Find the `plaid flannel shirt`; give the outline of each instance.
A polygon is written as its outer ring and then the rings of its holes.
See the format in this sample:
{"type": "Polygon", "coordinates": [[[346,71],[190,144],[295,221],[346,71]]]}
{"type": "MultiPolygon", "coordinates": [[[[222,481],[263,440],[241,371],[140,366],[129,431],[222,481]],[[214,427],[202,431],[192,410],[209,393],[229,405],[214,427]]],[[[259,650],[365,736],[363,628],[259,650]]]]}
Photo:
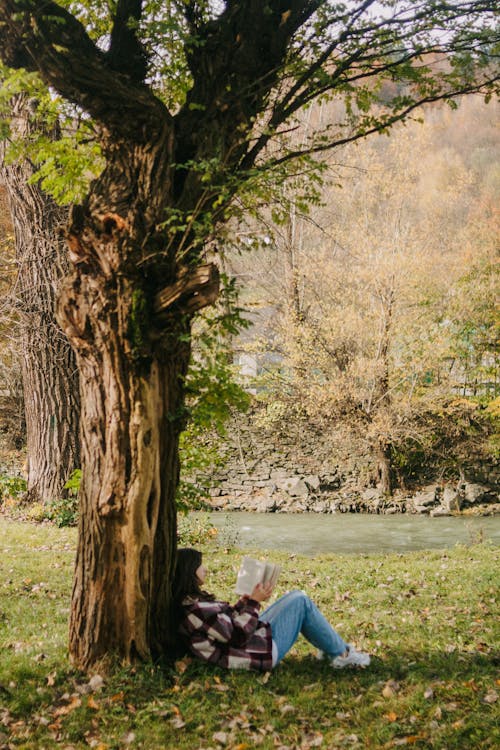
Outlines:
{"type": "Polygon", "coordinates": [[[203,660],[227,668],[240,668],[267,671],[272,669],[272,634],[270,625],[258,619],[260,603],[247,598],[240,598],[234,606],[224,602],[206,600],[187,596],[182,603],[184,616],[179,629],[186,642],[187,647],[193,655],[203,660]]]}

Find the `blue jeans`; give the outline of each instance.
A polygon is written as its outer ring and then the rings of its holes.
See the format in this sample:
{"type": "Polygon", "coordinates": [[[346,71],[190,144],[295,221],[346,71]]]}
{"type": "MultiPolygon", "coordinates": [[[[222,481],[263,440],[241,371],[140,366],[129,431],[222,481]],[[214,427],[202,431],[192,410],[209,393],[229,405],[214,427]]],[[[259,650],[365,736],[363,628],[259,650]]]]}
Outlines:
{"type": "Polygon", "coordinates": [[[316,606],[304,592],[296,590],[284,595],[269,607],[260,615],[259,619],[270,624],[272,632],[272,638],[277,648],[277,663],[285,656],[297,639],[300,633],[314,646],[322,651],[328,656],[333,657],[344,653],[347,649],[347,645],[344,641],[328,622],[316,606]]]}

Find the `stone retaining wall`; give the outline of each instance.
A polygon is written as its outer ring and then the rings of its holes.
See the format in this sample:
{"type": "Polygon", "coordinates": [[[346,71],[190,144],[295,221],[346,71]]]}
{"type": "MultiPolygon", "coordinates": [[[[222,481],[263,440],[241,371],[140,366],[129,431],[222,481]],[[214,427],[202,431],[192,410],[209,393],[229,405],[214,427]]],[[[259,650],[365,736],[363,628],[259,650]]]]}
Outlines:
{"type": "Polygon", "coordinates": [[[472,512],[498,512],[500,477],[499,465],[477,466],[467,477],[452,483],[435,482],[411,494],[398,491],[392,498],[386,498],[380,490],[369,485],[368,479],[371,468],[369,455],[340,455],[338,435],[332,436],[312,427],[306,429],[302,427],[280,432],[257,426],[253,415],[245,417],[239,416],[229,428],[227,438],[219,451],[225,460],[223,468],[214,470],[210,477],[198,477],[193,480],[208,486],[209,506],[214,509],[266,512],[317,512],[322,513],[347,512],[392,513],[402,512],[444,515],[461,511],[472,512]]]}

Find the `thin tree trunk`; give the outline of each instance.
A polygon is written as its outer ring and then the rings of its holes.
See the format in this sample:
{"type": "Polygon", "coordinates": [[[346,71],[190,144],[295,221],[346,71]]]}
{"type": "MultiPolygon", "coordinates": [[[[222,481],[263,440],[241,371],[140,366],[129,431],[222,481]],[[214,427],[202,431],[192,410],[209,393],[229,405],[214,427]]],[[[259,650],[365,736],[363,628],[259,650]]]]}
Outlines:
{"type": "Polygon", "coordinates": [[[378,484],[383,493],[391,497],[393,490],[393,477],[391,444],[383,438],[380,438],[377,445],[376,457],[377,463],[377,474],[378,484]]]}
{"type": "MultiPolygon", "coordinates": [[[[31,501],[46,502],[62,497],[64,485],[72,471],[80,465],[79,440],[79,386],[75,358],[67,339],[55,321],[55,304],[61,280],[68,268],[65,244],[58,232],[61,225],[67,221],[67,209],[60,207],[36,184],[28,184],[34,173],[34,166],[26,159],[19,159],[12,163],[4,162],[0,153],[1,171],[7,190],[14,229],[18,275],[12,295],[17,314],[25,407],[27,439],[28,497],[31,501]]],[[[33,110],[27,97],[18,95],[13,102],[13,114],[11,128],[16,137],[27,137],[39,127],[33,120],[33,110]]]]}

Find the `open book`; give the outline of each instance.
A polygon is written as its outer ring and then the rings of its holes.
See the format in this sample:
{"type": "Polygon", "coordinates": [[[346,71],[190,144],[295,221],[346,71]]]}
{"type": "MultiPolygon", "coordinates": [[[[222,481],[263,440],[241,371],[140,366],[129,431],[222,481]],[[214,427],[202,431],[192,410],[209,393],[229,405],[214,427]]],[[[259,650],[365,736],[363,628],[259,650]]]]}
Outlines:
{"type": "Polygon", "coordinates": [[[250,595],[257,583],[272,583],[273,587],[276,583],[282,568],[274,563],[258,560],[245,556],[242,561],[237,577],[235,592],[241,595],[250,595]]]}

